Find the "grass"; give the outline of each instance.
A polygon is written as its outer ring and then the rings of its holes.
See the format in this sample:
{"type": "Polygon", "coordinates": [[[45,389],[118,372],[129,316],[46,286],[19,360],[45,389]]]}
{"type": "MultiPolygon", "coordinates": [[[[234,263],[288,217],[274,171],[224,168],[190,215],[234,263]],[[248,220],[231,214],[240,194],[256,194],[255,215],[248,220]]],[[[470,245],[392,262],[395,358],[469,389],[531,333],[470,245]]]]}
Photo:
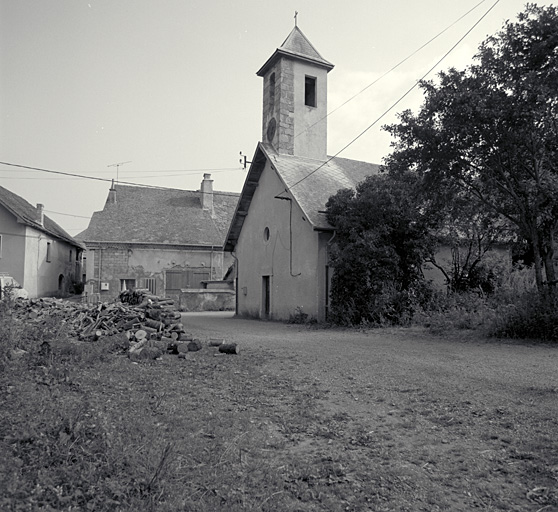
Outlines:
{"type": "MultiPolygon", "coordinates": [[[[263,352],[251,351],[235,356],[217,356],[209,347],[181,359],[167,354],[160,361],[133,363],[121,353],[118,339],[104,338],[95,343],[82,343],[66,338],[61,330],[51,329],[52,352],[46,358],[30,338],[15,329],[29,353],[18,359],[7,360],[0,378],[0,403],[3,413],[0,422],[0,509],[8,511],[46,510],[143,511],[297,511],[366,510],[383,511],[454,510],[549,511],[558,509],[558,439],[554,413],[558,389],[548,385],[523,390],[520,401],[511,400],[495,408],[462,396],[450,402],[418,388],[374,383],[365,388],[347,387],[343,404],[330,399],[330,393],[307,375],[274,371],[274,362],[263,352]]],[[[17,347],[19,339],[11,339],[11,347],[17,347]]]]}

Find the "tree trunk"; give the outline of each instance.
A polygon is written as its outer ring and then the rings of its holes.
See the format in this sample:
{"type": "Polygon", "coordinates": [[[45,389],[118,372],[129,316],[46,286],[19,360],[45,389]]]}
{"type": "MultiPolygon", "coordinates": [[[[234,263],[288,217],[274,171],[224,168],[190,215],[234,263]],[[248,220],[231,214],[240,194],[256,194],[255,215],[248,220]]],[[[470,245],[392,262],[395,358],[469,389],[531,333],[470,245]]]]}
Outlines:
{"type": "Polygon", "coordinates": [[[538,233],[535,225],[531,230],[531,240],[533,251],[534,262],[535,270],[536,284],[537,288],[541,293],[544,289],[544,284],[542,270],[542,263],[541,250],[538,233]]]}
{"type": "Polygon", "coordinates": [[[542,248],[543,253],[542,256],[547,282],[548,285],[553,288],[557,286],[556,275],[556,270],[554,266],[554,242],[552,234],[550,234],[544,248],[542,248]]]}

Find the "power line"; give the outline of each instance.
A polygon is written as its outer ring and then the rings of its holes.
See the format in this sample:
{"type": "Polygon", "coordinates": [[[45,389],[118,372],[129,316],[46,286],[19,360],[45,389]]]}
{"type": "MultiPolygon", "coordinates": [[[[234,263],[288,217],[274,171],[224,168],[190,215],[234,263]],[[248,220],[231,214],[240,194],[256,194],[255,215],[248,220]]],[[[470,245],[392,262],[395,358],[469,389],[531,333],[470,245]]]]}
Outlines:
{"type": "MultiPolygon", "coordinates": [[[[28,166],[19,164],[4,162],[0,161],[0,165],[4,165],[36,171],[50,173],[84,179],[88,179],[112,183],[113,180],[109,178],[102,178],[71,173],[49,169],[28,166]]],[[[193,192],[188,190],[169,187],[164,187],[152,185],[148,185],[131,182],[120,181],[118,185],[127,185],[160,190],[178,190],[188,192],[193,192]]],[[[225,192],[213,191],[213,195],[222,196],[228,196],[239,195],[237,192],[225,192]]]]}
{"type": "Polygon", "coordinates": [[[501,0],[496,0],[492,5],[473,25],[440,59],[395,102],[365,129],[341,149],[337,153],[330,157],[328,159],[307,175],[296,182],[284,191],[287,192],[308,178],[330,162],[349,147],[380,121],[384,117],[407,96],[449,55],[489,13],[499,2],[501,0]]]}
{"type": "Polygon", "coordinates": [[[50,213],[60,215],[72,217],[87,219],[91,219],[91,216],[85,216],[70,214],[48,210],[43,210],[47,213],[50,213]]]}
{"type": "Polygon", "coordinates": [[[328,117],[343,107],[355,98],[377,83],[403,64],[435,40],[468,15],[478,7],[483,4],[487,0],[481,0],[481,1],[440,32],[425,43],[405,58],[391,68],[371,83],[329,112],[323,117],[294,136],[295,138],[303,134],[317,124],[323,121],[328,117]]]}
{"type": "MultiPolygon", "coordinates": [[[[48,178],[32,176],[5,176],[1,178],[4,180],[32,180],[55,181],[67,181],[83,179],[88,177],[84,175],[83,177],[74,177],[48,178]]],[[[183,175],[181,174],[176,174],[158,174],[143,176],[128,176],[128,179],[142,179],[157,178],[178,177],[183,175]]],[[[214,174],[222,172],[237,171],[242,169],[238,168],[228,168],[230,169],[214,170],[207,169],[209,170],[214,174]]],[[[0,169],[0,172],[14,172],[10,169],[0,169]]],[[[148,186],[146,185],[136,184],[139,186],[148,186]]],[[[202,171],[194,171],[197,173],[202,171]]],[[[126,183],[121,181],[118,183],[126,183]]]]}
{"type": "MultiPolygon", "coordinates": [[[[130,172],[133,172],[134,174],[149,173],[189,173],[218,172],[232,171],[243,170],[239,167],[235,167],[231,168],[211,168],[189,169],[173,169],[149,170],[140,171],[142,170],[127,171],[130,172]]],[[[101,171],[95,171],[96,174],[113,174],[112,171],[99,170],[101,171]]],[[[0,172],[11,172],[11,169],[0,169],[0,172]]],[[[165,175],[157,174],[152,177],[164,177],[165,175]]],[[[79,177],[88,177],[85,175],[79,175],[79,177]]],[[[181,174],[176,174],[177,177],[181,174]]],[[[174,175],[167,175],[169,176],[175,176],[174,175]]],[[[126,171],[123,171],[124,174],[126,171]]]]}

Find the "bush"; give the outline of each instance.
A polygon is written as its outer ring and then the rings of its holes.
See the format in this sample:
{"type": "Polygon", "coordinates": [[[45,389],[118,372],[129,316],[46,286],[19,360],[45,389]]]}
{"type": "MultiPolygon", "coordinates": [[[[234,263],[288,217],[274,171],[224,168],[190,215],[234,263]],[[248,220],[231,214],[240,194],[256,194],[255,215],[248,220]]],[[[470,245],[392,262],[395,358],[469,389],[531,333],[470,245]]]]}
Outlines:
{"type": "Polygon", "coordinates": [[[521,295],[511,304],[500,307],[498,313],[489,330],[489,335],[502,338],[538,339],[545,341],[558,342],[558,293],[554,290],[550,290],[544,293],[534,292],[528,292],[521,295]]]}
{"type": "Polygon", "coordinates": [[[356,302],[359,297],[351,297],[343,302],[332,300],[332,307],[330,319],[334,324],[349,326],[367,325],[376,327],[389,326],[409,326],[416,318],[424,315],[424,311],[430,310],[437,301],[437,293],[426,283],[418,281],[406,290],[401,290],[393,283],[385,282],[377,293],[370,293],[367,298],[360,297],[360,302],[356,302]]]}
{"type": "Polygon", "coordinates": [[[493,317],[493,309],[488,301],[475,292],[461,293],[447,293],[438,292],[421,312],[421,314],[416,316],[417,323],[421,324],[428,328],[432,334],[443,334],[454,329],[467,330],[475,330],[485,325],[487,321],[493,317]]]}

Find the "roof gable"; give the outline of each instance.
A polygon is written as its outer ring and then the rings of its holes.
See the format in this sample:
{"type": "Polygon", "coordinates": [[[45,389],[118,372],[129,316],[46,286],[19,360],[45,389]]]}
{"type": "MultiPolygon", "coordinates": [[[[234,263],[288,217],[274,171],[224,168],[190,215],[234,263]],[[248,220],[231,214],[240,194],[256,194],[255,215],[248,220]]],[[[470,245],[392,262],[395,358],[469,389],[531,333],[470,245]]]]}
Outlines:
{"type": "Polygon", "coordinates": [[[76,240],[54,221],[46,215],[43,216],[43,224],[40,223],[37,217],[37,209],[24,199],[16,194],[1,186],[0,187],[0,204],[5,207],[8,211],[14,215],[19,222],[33,228],[80,248],[84,248],[81,243],[76,240]]]}
{"type": "Polygon", "coordinates": [[[333,230],[332,226],[328,223],[324,212],[326,204],[329,198],[343,188],[353,188],[368,176],[379,172],[380,165],[337,157],[331,160],[321,161],[277,153],[270,144],[259,143],[247,176],[234,217],[231,223],[225,246],[228,251],[233,249],[240,235],[245,218],[248,213],[253,196],[266,163],[269,162],[285,186],[285,193],[290,194],[302,210],[309,221],[315,229],[324,230],[333,230]]]}
{"type": "Polygon", "coordinates": [[[201,192],[175,189],[159,189],[143,187],[116,185],[116,202],[112,203],[108,201],[103,210],[94,213],[87,229],[78,237],[86,242],[116,242],[179,245],[191,245],[222,246],[226,232],[238,200],[238,194],[213,191],[213,214],[201,206],[201,192]]]}

